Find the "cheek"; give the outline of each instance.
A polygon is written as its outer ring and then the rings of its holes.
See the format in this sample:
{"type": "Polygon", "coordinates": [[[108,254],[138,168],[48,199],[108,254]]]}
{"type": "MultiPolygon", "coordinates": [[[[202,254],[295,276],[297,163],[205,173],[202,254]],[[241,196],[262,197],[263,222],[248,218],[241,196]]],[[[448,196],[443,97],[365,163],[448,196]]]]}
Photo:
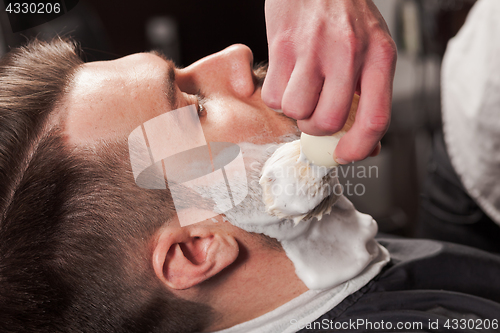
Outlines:
{"type": "Polygon", "coordinates": [[[206,105],[208,111],[206,117],[201,120],[205,136],[207,141],[234,142],[232,143],[247,142],[258,144],[274,142],[280,137],[287,134],[296,132],[296,128],[291,120],[286,119],[266,107],[261,101],[257,101],[248,103],[243,103],[238,100],[210,100],[206,105]]]}
{"type": "Polygon", "coordinates": [[[216,108],[212,108],[207,115],[206,120],[201,122],[208,141],[221,141],[237,143],[240,142],[249,142],[260,143],[261,139],[269,134],[267,119],[254,108],[248,105],[238,105],[238,103],[225,103],[225,105],[220,105],[216,108]]]}

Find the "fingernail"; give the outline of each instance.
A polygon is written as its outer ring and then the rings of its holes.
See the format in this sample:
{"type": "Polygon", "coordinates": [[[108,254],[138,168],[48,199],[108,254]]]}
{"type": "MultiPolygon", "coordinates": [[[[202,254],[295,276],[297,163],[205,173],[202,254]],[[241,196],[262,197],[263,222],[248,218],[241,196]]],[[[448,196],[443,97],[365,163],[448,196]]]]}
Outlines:
{"type": "Polygon", "coordinates": [[[335,158],[335,160],[338,164],[342,164],[342,165],[346,164],[350,163],[349,162],[341,158],[335,158]]]}
{"type": "Polygon", "coordinates": [[[271,108],[272,110],[278,113],[283,113],[281,109],[275,109],[271,108]]]}

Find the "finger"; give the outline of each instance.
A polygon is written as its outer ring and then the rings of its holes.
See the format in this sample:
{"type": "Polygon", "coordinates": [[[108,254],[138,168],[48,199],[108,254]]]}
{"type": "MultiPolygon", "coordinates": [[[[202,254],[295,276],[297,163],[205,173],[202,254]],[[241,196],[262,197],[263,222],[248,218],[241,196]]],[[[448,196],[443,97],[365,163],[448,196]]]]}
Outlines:
{"type": "Polygon", "coordinates": [[[298,121],[298,125],[301,131],[311,135],[330,135],[340,130],[344,125],[348,116],[355,88],[355,78],[354,71],[344,67],[341,74],[339,70],[337,75],[330,75],[326,77],[316,108],[310,118],[298,121]]]}
{"type": "Polygon", "coordinates": [[[392,92],[392,81],[394,74],[394,67],[392,62],[380,62],[374,65],[365,65],[361,77],[361,94],[355,122],[353,126],[344,137],[340,140],[335,152],[336,157],[338,161],[358,161],[364,159],[372,153],[387,130],[390,123],[392,92]]]}
{"type": "Polygon", "coordinates": [[[281,109],[282,98],[295,65],[295,60],[292,52],[284,53],[283,50],[277,50],[276,52],[272,52],[272,48],[270,48],[269,63],[268,70],[263,85],[261,93],[262,99],[267,106],[273,109],[281,109]]]}
{"type": "Polygon", "coordinates": [[[375,157],[375,156],[379,155],[379,154],[381,150],[381,143],[379,142],[375,148],[370,154],[369,156],[371,157],[375,157]]]}
{"type": "Polygon", "coordinates": [[[289,80],[283,96],[281,105],[283,113],[289,117],[299,120],[309,118],[315,109],[318,102],[323,83],[323,78],[320,71],[317,67],[317,62],[311,61],[299,60],[296,65],[289,80]]]}

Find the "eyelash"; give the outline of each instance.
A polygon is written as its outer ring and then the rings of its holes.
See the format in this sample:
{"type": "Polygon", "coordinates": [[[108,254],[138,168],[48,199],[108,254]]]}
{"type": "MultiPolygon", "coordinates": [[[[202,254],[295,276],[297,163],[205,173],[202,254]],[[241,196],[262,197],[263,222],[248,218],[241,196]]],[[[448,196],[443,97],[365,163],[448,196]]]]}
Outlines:
{"type": "Polygon", "coordinates": [[[205,105],[206,99],[204,95],[199,91],[195,94],[195,97],[197,98],[197,102],[196,104],[199,118],[200,117],[202,117],[206,115],[207,111],[205,105]]]}

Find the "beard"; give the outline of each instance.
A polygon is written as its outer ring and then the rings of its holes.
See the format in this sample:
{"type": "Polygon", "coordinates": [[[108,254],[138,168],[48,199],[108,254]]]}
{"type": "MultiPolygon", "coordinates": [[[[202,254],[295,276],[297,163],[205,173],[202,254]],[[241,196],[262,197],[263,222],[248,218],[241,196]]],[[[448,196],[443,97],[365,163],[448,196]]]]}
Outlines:
{"type": "Polygon", "coordinates": [[[263,189],[259,182],[262,174],[262,169],[265,163],[282,144],[296,140],[300,137],[296,134],[289,134],[278,139],[278,143],[273,143],[260,145],[246,142],[238,144],[241,150],[244,161],[247,179],[247,184],[232,185],[231,188],[234,196],[235,191],[247,191],[245,199],[231,209],[223,213],[224,219],[231,224],[244,230],[249,233],[265,246],[277,250],[283,251],[280,243],[277,239],[262,233],[265,227],[271,225],[278,225],[289,220],[270,215],[266,210],[265,204],[263,200],[263,189]]]}

